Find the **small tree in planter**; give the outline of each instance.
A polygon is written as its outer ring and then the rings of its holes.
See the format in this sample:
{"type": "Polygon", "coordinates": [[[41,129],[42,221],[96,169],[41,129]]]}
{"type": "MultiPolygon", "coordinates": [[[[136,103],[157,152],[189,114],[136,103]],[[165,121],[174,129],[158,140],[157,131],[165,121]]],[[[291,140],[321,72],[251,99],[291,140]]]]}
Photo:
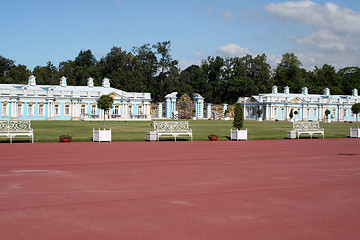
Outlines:
{"type": "Polygon", "coordinates": [[[102,95],[97,101],[98,108],[103,110],[104,112],[104,131],[105,129],[105,119],[106,119],[105,115],[106,111],[110,110],[112,107],[113,102],[114,100],[111,96],[107,95],[102,95]]]}
{"type": "Polygon", "coordinates": [[[228,116],[229,111],[227,108],[224,112],[224,119],[227,119],[227,114],[228,116]]]}
{"type": "MultiPolygon", "coordinates": [[[[297,118],[298,112],[299,111],[294,111],[295,117],[295,119],[297,118]]],[[[294,120],[296,121],[298,120],[296,120],[294,120]]]]}
{"type": "Polygon", "coordinates": [[[237,128],[234,130],[231,129],[231,140],[247,140],[247,129],[245,130],[240,130],[243,128],[244,120],[243,111],[242,107],[240,103],[236,103],[235,105],[234,118],[233,127],[237,128]]]}
{"type": "Polygon", "coordinates": [[[106,116],[106,111],[110,110],[112,107],[113,102],[114,100],[111,96],[107,95],[102,95],[97,101],[98,108],[103,110],[104,112],[104,129],[102,130],[97,130],[93,129],[93,141],[111,141],[111,128],[110,130],[106,130],[105,126],[106,116]]]}
{"type": "Polygon", "coordinates": [[[350,128],[350,137],[354,137],[359,138],[360,136],[359,137],[360,130],[358,126],[358,116],[360,112],[360,103],[355,103],[357,104],[354,104],[351,108],[352,113],[356,115],[356,129],[354,129],[350,128]]]}
{"type": "Polygon", "coordinates": [[[291,109],[289,116],[290,117],[290,121],[294,121],[292,120],[294,116],[293,109],[291,109]]]}
{"type": "Polygon", "coordinates": [[[258,107],[257,113],[258,121],[262,121],[262,110],[259,108],[258,107]]]}
{"type": "Polygon", "coordinates": [[[330,112],[329,108],[328,110],[327,108],[325,111],[325,116],[328,122],[331,122],[331,118],[329,118],[330,112]]]}

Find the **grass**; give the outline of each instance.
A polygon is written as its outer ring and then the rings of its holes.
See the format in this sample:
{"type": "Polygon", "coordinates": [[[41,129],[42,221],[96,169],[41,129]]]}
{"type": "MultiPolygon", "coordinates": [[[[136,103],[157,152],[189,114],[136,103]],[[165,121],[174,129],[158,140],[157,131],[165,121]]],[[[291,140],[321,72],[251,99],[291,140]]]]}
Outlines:
{"type": "MultiPolygon", "coordinates": [[[[58,142],[60,134],[70,134],[72,137],[72,141],[92,141],[92,132],[93,128],[98,129],[103,129],[103,122],[73,121],[32,121],[31,123],[34,130],[34,136],[35,142],[58,142]]],[[[117,122],[111,121],[106,121],[106,129],[112,128],[112,141],[144,141],[146,138],[146,132],[153,130],[153,121],[121,121],[117,122]]],[[[248,128],[248,139],[284,139],[286,135],[286,131],[292,128],[292,122],[283,122],[265,121],[261,122],[253,121],[245,121],[244,128],[248,128]]],[[[211,134],[215,134],[219,136],[219,140],[229,140],[233,121],[195,120],[190,120],[190,126],[193,131],[193,140],[207,140],[207,136],[211,134]]],[[[348,138],[350,127],[355,128],[357,123],[342,123],[334,122],[332,123],[320,123],[320,126],[325,129],[325,138],[348,138]]],[[[8,141],[3,138],[2,142],[8,141]]]]}

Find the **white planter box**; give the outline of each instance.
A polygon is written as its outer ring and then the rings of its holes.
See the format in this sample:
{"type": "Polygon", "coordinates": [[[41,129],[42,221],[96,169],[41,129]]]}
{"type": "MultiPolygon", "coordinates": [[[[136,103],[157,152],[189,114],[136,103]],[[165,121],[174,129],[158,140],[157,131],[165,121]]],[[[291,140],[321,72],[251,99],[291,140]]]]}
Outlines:
{"type": "Polygon", "coordinates": [[[93,142],[101,142],[106,141],[111,142],[111,129],[107,130],[103,130],[99,129],[97,130],[93,129],[93,142]]]}
{"type": "Polygon", "coordinates": [[[258,121],[262,121],[262,117],[260,117],[259,116],[258,121]]]}
{"type": "Polygon", "coordinates": [[[296,137],[296,131],[294,130],[287,130],[286,138],[289,139],[295,139],[296,137]]]}
{"type": "Polygon", "coordinates": [[[147,136],[146,140],[149,141],[157,141],[157,135],[156,131],[147,131],[147,136]]]}
{"type": "Polygon", "coordinates": [[[355,129],[351,128],[350,129],[350,138],[359,138],[360,136],[360,128],[353,128],[355,129]]]}
{"type": "Polygon", "coordinates": [[[247,140],[247,129],[243,130],[232,130],[231,128],[231,140],[247,140]]]}

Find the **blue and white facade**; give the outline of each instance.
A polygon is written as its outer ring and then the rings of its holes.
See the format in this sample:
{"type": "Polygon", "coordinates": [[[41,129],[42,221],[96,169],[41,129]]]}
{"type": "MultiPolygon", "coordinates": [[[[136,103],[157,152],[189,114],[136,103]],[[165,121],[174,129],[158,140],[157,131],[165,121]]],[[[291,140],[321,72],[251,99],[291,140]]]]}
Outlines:
{"type": "Polygon", "coordinates": [[[105,113],[107,118],[111,120],[150,119],[150,106],[151,98],[150,93],[142,93],[126,92],[110,87],[110,79],[104,78],[101,87],[95,86],[92,78],[88,78],[87,86],[67,86],[66,77],[61,77],[59,85],[36,85],[36,80],[35,76],[30,76],[27,85],[15,84],[0,84],[0,105],[1,103],[0,116],[1,119],[18,119],[41,120],[89,120],[100,119],[104,117],[104,112],[97,107],[97,99],[102,95],[111,95],[114,99],[113,107],[109,112],[105,113]]]}
{"type": "Polygon", "coordinates": [[[325,112],[328,108],[332,121],[352,121],[356,120],[356,116],[350,111],[353,104],[360,102],[360,98],[358,95],[358,90],[354,89],[351,95],[330,95],[330,89],[326,88],[323,95],[312,94],[308,94],[308,90],[306,87],[302,88],[302,93],[298,94],[290,93],[289,87],[285,87],[284,92],[279,94],[278,89],[275,85],[272,89],[272,93],[266,94],[260,94],[256,96],[246,97],[240,97],[237,103],[241,103],[244,109],[244,119],[258,119],[257,112],[259,108],[262,112],[262,120],[289,120],[290,111],[293,110],[293,114],[296,110],[298,114],[294,115],[294,120],[307,120],[322,121],[326,119],[325,112]]]}

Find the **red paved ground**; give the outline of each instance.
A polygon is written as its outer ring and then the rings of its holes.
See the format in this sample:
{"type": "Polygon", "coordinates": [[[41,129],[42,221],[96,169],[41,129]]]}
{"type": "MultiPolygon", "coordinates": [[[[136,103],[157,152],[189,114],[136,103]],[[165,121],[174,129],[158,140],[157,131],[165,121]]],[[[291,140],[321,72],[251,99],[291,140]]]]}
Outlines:
{"type": "Polygon", "coordinates": [[[0,145],[0,240],[32,239],[40,240],[97,239],[245,239],[347,239],[360,239],[360,152],[358,139],[311,139],[305,140],[272,140],[237,142],[159,142],[67,143],[17,143],[0,145]]]}

